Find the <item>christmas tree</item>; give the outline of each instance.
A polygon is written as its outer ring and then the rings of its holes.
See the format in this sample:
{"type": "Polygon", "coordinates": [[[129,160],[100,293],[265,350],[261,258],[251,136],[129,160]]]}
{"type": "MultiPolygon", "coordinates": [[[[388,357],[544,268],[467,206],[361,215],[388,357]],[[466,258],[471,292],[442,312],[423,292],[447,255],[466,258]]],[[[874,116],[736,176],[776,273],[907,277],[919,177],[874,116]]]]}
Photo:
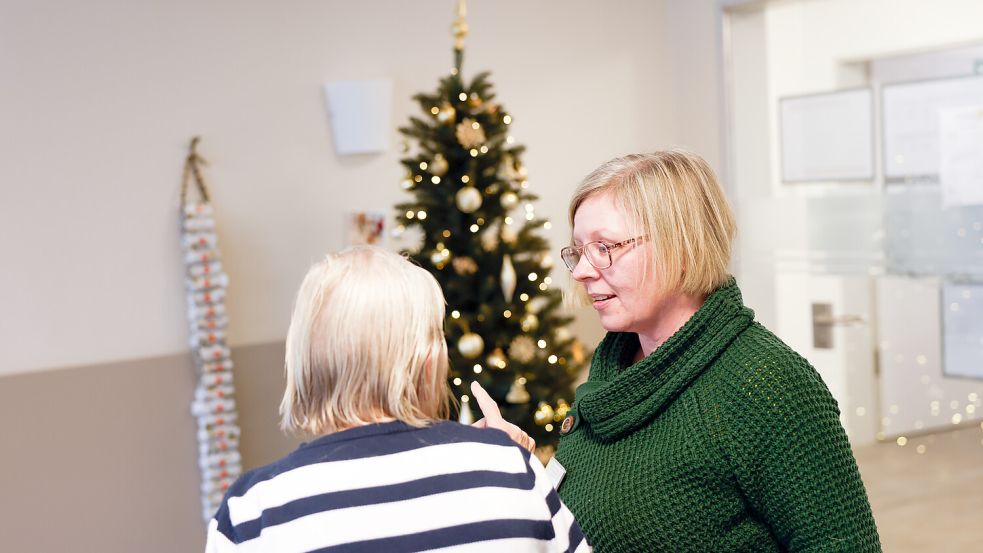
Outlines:
{"type": "Polygon", "coordinates": [[[561,294],[549,275],[554,263],[546,240],[540,235],[551,223],[536,216],[522,155],[524,150],[508,132],[513,119],[495,99],[487,71],[466,82],[461,75],[463,39],[467,32],[461,0],[455,25],[454,69],[440,81],[436,93],[414,95],[425,115],[410,118],[410,125],[399,129],[413,149],[401,162],[407,173],[402,185],[414,198],[397,206],[396,232],[421,234],[419,247],[404,252],[434,275],[441,285],[447,301],[446,333],[450,357],[449,386],[459,402],[455,416],[468,423],[476,406],[469,401],[469,382],[477,380],[499,404],[504,417],[524,429],[542,445],[555,444],[559,425],[572,402],[572,384],[585,364],[585,350],[566,328],[572,319],[561,313],[561,294]]]}

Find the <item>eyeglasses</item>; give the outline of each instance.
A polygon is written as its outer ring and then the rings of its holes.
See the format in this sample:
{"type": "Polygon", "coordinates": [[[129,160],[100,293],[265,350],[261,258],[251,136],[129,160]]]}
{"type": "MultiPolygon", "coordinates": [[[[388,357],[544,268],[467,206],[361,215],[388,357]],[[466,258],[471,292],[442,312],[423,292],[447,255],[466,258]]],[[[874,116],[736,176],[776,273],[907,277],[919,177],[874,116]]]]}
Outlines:
{"type": "Polygon", "coordinates": [[[598,269],[605,269],[610,267],[613,263],[611,255],[612,250],[628,245],[645,238],[645,236],[639,236],[634,238],[629,239],[616,243],[609,243],[602,241],[597,241],[589,242],[581,246],[568,246],[561,249],[560,253],[563,261],[569,271],[573,272],[585,253],[589,264],[598,269]]]}

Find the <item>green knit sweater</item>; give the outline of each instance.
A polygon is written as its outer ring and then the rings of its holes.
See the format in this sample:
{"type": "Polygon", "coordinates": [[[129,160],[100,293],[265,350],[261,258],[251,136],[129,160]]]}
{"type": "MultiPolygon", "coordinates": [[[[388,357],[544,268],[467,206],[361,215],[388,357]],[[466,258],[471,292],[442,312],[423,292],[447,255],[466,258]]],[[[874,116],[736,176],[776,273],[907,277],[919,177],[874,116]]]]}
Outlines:
{"type": "Polygon", "coordinates": [[[641,362],[630,364],[640,345],[636,333],[608,333],[594,354],[589,380],[577,389],[572,423],[561,438],[556,458],[568,471],[558,490],[597,552],[648,551],[738,552],[807,551],[867,552],[881,550],[868,499],[839,416],[837,404],[813,367],[753,319],[753,312],[745,306],[733,278],[709,296],[702,307],[678,332],[641,362]]]}

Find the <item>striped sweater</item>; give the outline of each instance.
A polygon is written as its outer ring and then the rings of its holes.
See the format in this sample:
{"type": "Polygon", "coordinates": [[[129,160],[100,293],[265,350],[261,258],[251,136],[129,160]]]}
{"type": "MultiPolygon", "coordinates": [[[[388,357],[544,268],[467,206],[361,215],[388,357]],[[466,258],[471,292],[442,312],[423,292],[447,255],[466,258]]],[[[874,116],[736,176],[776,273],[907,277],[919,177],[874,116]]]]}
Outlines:
{"type": "Polygon", "coordinates": [[[503,432],[476,429],[449,421],[418,429],[400,422],[387,422],[355,428],[328,435],[303,445],[283,459],[242,475],[229,490],[209,525],[206,552],[293,551],[344,552],[479,551],[542,552],[590,550],[576,522],[556,494],[541,464],[511,442],[503,432]]]}

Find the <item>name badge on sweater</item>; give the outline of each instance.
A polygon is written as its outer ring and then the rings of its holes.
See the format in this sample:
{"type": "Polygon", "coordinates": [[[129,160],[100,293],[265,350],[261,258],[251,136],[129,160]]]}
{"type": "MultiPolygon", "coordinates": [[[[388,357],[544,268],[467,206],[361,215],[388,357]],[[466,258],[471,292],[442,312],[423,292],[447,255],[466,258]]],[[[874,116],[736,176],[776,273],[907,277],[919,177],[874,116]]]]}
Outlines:
{"type": "Polygon", "coordinates": [[[558,489],[565,476],[566,470],[557,460],[554,455],[549,461],[545,468],[547,474],[550,479],[555,490],[558,489]]]}

